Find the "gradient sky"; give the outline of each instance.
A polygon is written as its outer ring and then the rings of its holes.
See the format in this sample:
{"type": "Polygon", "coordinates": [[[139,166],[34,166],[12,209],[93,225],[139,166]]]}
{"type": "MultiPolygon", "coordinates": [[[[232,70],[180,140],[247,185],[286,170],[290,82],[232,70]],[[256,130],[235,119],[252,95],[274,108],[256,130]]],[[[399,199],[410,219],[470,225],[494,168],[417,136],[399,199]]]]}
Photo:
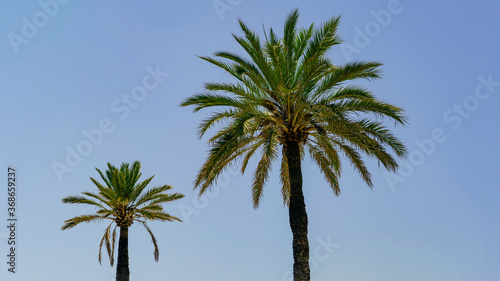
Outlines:
{"type": "Polygon", "coordinates": [[[303,166],[304,189],[309,219],[312,280],[371,281],[469,281],[500,280],[500,190],[497,175],[499,166],[500,48],[500,3],[496,1],[366,1],[274,1],[252,0],[188,1],[25,1],[1,0],[0,5],[0,130],[0,167],[3,172],[0,204],[0,279],[12,281],[51,280],[55,281],[114,280],[114,268],[110,268],[107,257],[100,266],[96,255],[105,224],[84,224],[67,231],[59,230],[67,218],[93,211],[91,207],[61,204],[61,198],[96,189],[88,178],[98,176],[95,168],[105,169],[107,161],[116,164],[141,160],[144,178],[156,174],[152,185],[171,184],[186,197],[167,206],[167,211],[183,219],[182,223],[150,223],[160,246],[160,262],[153,262],[153,247],[145,230],[135,224],[130,231],[130,264],[132,280],[208,281],[213,280],[291,280],[292,252],[288,214],[280,199],[277,166],[266,187],[261,207],[253,211],[250,188],[251,174],[242,175],[230,170],[221,178],[213,193],[197,201],[191,183],[206,156],[206,138],[199,140],[196,135],[197,124],[210,112],[192,113],[192,109],[178,107],[185,98],[201,91],[205,82],[228,80],[228,75],[197,57],[221,50],[243,53],[230,34],[241,34],[236,20],[240,17],[262,35],[262,25],[281,31],[286,16],[297,6],[300,10],[299,25],[320,24],[333,16],[342,15],[339,33],[345,44],[330,51],[332,60],[339,64],[354,60],[374,60],[383,62],[384,78],[374,82],[358,82],[373,91],[379,98],[405,108],[411,125],[393,129],[407,145],[410,153],[399,174],[390,176],[374,162],[368,161],[374,177],[374,187],[371,191],[346,162],[341,180],[342,195],[335,197],[315,166],[307,158],[303,166]],[[10,164],[18,168],[17,274],[7,273],[7,193],[7,168],[10,164]],[[149,88],[137,102],[125,100],[144,83],[149,88]],[[103,134],[88,148],[84,132],[103,134]],[[66,160],[69,151],[79,149],[87,154],[78,159],[66,160]],[[53,164],[74,165],[58,176],[53,164]],[[148,79],[151,72],[156,72],[156,79],[148,79]]]}

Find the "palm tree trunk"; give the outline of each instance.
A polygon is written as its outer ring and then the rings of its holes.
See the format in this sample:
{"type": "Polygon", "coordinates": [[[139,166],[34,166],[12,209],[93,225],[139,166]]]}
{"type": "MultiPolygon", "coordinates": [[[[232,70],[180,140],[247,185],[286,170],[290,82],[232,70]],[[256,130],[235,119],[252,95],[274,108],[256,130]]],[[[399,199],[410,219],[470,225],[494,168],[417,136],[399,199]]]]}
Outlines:
{"type": "Polygon", "coordinates": [[[309,254],[308,231],[308,221],[302,187],[302,177],[301,168],[300,149],[297,141],[288,141],[285,146],[285,154],[287,158],[289,172],[290,190],[289,219],[293,237],[293,251],[294,263],[293,267],[294,277],[294,281],[310,281],[309,254]]]}
{"type": "Polygon", "coordinates": [[[117,268],[116,281],[129,281],[129,277],[130,273],[129,268],[128,243],[128,227],[120,227],[120,233],[118,249],[118,255],[117,268]]]}

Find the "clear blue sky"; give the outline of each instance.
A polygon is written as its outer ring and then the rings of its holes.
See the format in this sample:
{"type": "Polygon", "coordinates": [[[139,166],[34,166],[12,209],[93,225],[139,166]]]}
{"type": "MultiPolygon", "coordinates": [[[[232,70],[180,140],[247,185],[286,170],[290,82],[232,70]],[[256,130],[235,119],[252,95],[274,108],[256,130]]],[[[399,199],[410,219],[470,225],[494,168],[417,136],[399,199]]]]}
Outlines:
{"type": "Polygon", "coordinates": [[[95,189],[88,178],[97,176],[95,168],[105,169],[107,163],[142,161],[144,176],[156,175],[153,185],[170,184],[187,197],[167,206],[169,212],[184,219],[183,223],[150,223],[160,246],[160,262],[153,262],[153,247],[145,230],[135,224],[130,233],[130,260],[132,280],[208,281],[213,280],[288,280],[292,264],[291,236],[287,211],[280,200],[277,166],[265,190],[264,200],[258,210],[251,209],[250,174],[227,173],[211,196],[196,202],[191,183],[206,155],[206,140],[195,137],[198,123],[209,112],[192,113],[191,109],[178,107],[182,100],[202,90],[204,82],[225,80],[229,76],[196,57],[223,50],[242,53],[230,35],[239,32],[236,18],[240,17],[261,34],[262,24],[280,31],[287,14],[295,7],[301,8],[300,25],[319,24],[333,16],[343,14],[339,32],[345,41],[344,48],[333,49],[330,55],[339,64],[352,60],[375,60],[384,62],[384,79],[364,84],[381,98],[406,109],[411,125],[394,129],[412,152],[398,175],[389,176],[373,162],[368,162],[374,177],[374,187],[371,191],[346,164],[341,181],[342,195],[335,197],[316,168],[307,159],[303,166],[305,197],[308,211],[313,280],[378,281],[466,281],[499,280],[500,276],[500,187],[498,179],[500,101],[499,38],[500,22],[498,1],[304,1],[223,0],[217,1],[41,1],[45,6],[33,1],[2,0],[0,4],[0,128],[2,135],[0,143],[1,190],[0,195],[0,279],[12,281],[41,280],[114,280],[114,272],[105,259],[102,266],[97,262],[98,246],[105,224],[85,224],[64,232],[60,228],[66,218],[93,211],[90,207],[63,205],[60,198],[95,189]],[[9,164],[18,167],[18,262],[16,274],[7,273],[7,224],[6,171],[9,164]],[[92,134],[92,144],[84,134],[92,134]]]}

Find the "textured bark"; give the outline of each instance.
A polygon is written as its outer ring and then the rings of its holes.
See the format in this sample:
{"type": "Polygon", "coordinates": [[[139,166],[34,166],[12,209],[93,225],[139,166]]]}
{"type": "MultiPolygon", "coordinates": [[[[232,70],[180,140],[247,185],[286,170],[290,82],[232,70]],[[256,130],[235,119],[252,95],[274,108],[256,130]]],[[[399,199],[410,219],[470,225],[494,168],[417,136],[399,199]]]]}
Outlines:
{"type": "Polygon", "coordinates": [[[129,281],[130,272],[129,270],[129,266],[128,243],[128,227],[120,227],[120,235],[118,249],[118,255],[117,268],[116,281],[129,281]]]}
{"type": "Polygon", "coordinates": [[[298,142],[294,141],[288,141],[285,146],[285,154],[287,158],[289,171],[290,191],[289,219],[293,237],[293,252],[294,262],[293,269],[294,281],[310,281],[309,255],[308,228],[308,220],[306,210],[305,202],[302,189],[302,178],[301,167],[300,150],[298,142]]]}

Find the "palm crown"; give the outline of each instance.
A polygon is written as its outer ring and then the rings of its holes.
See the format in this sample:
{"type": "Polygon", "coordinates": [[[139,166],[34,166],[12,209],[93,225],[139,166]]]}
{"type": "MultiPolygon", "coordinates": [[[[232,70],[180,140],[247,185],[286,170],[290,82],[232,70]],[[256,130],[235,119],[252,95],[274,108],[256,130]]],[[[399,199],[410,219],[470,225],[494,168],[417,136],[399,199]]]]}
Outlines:
{"type": "Polygon", "coordinates": [[[200,138],[212,127],[222,124],[222,128],[209,140],[211,147],[208,158],[198,173],[195,184],[201,194],[209,188],[226,167],[238,160],[242,160],[241,173],[245,171],[249,160],[257,153],[262,154],[254,173],[252,188],[254,207],[258,207],[262,194],[262,189],[269,175],[271,164],[279,158],[279,148],[282,147],[281,170],[282,193],[284,202],[289,204],[290,190],[287,150],[297,143],[301,159],[306,151],[318,166],[337,196],[340,192],[338,181],[341,168],[341,156],[346,157],[368,185],[372,186],[371,176],[362,158],[361,152],[378,160],[386,169],[393,171],[399,166],[388,150],[392,150],[397,156],[404,157],[407,152],[405,147],[383,124],[384,118],[403,124],[407,123],[402,109],[377,99],[366,88],[344,84],[353,79],[376,79],[380,77],[379,62],[353,62],[335,66],[326,56],[329,48],[342,42],[336,33],[340,17],[334,17],[315,30],[314,25],[297,30],[298,11],[294,10],[286,20],[283,39],[270,29],[264,42],[239,19],[244,37],[232,35],[251,59],[229,52],[215,52],[217,59],[206,57],[201,58],[221,68],[236,80],[232,83],[205,83],[206,92],[193,96],[182,102],[183,106],[194,105],[194,111],[215,106],[218,110],[200,123],[199,134],[200,138]]]}
{"type": "Polygon", "coordinates": [[[103,185],[93,178],[89,178],[97,186],[99,193],[87,192],[82,192],[83,196],[70,196],[62,199],[63,203],[92,205],[98,209],[94,214],[82,215],[66,220],[62,230],[71,228],[81,223],[86,222],[106,220],[111,220],[102,237],[99,250],[99,262],[101,262],[101,250],[104,243],[110,259],[110,264],[113,265],[114,259],[114,251],[116,236],[116,227],[129,228],[135,221],[144,226],[150,235],[154,246],[154,257],[157,262],[160,255],[155,237],[147,224],[147,220],[157,220],[166,221],[181,220],[164,212],[162,204],[182,198],[185,195],[178,193],[167,194],[166,191],[172,189],[172,186],[166,185],[155,187],[145,191],[146,186],[150,183],[154,176],[151,177],[141,182],[138,181],[142,174],[140,171],[140,162],[135,161],[130,168],[128,163],[123,163],[119,169],[108,163],[108,169],[104,174],[98,169],[96,169],[105,184],[103,185]],[[115,224],[114,228],[111,227],[115,224]]]}

